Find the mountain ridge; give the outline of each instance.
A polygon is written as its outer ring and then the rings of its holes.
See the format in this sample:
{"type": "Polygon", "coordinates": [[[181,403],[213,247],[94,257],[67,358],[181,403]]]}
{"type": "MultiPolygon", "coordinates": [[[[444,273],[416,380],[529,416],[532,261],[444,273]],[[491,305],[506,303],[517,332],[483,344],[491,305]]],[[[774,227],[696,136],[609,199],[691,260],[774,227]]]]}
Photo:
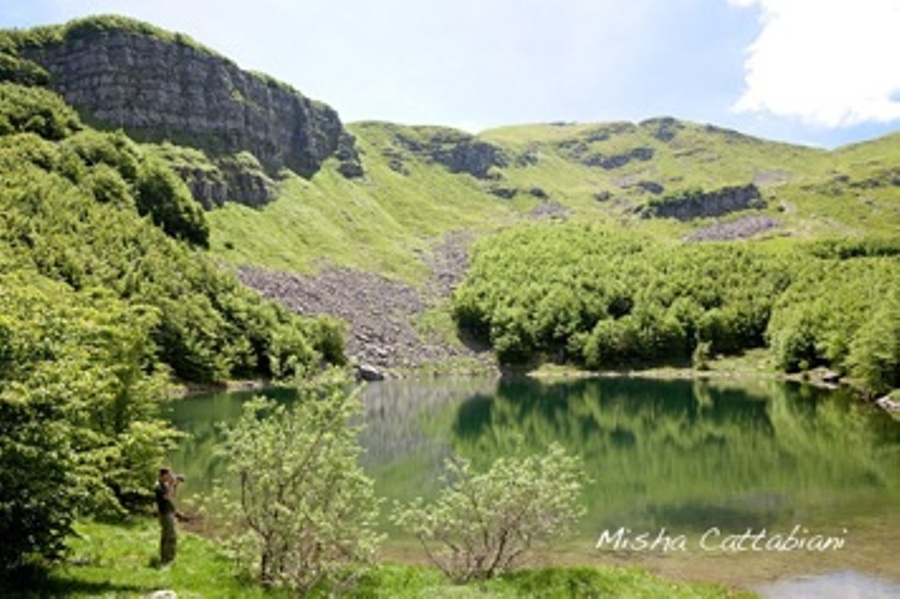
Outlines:
{"type": "MultiPolygon", "coordinates": [[[[328,156],[341,155],[349,177],[358,161],[353,139],[344,128],[336,112],[324,103],[311,100],[286,84],[267,76],[242,70],[232,61],[180,34],[171,34],[139,21],[119,17],[101,16],[72,21],[68,24],[7,34],[6,61],[17,60],[46,72],[45,84],[78,110],[86,121],[110,129],[122,128],[135,139],[154,142],[171,141],[202,150],[212,157],[214,166],[226,174],[220,178],[229,190],[215,197],[200,197],[204,205],[219,204],[222,195],[243,197],[241,184],[231,181],[247,173],[242,161],[231,159],[244,151],[253,156],[268,177],[276,177],[283,167],[305,177],[312,176],[328,156]]],[[[256,185],[247,203],[260,204],[273,199],[269,185],[256,185]]],[[[198,196],[203,185],[193,185],[198,196]]]]}
{"type": "MultiPolygon", "coordinates": [[[[446,240],[464,231],[469,235],[452,253],[463,256],[467,245],[499,231],[528,223],[565,221],[622,230],[643,238],[657,238],[674,248],[686,243],[729,242],[778,247],[800,241],[839,238],[891,237],[900,229],[900,133],[830,150],[767,140],[722,127],[661,116],[636,122],[546,123],[499,126],[474,134],[446,126],[397,124],[383,121],[341,122],[336,112],[267,76],[240,71],[234,62],[180,35],[120,17],[96,17],[34,31],[0,33],[0,78],[53,89],[53,71],[66,71],[65,38],[87,47],[86,60],[107,60],[111,77],[131,77],[126,59],[138,47],[159,53],[152,70],[159,74],[170,56],[194,84],[210,72],[221,106],[241,108],[214,117],[224,129],[245,127],[244,111],[253,111],[240,89],[232,98],[224,74],[250,78],[261,90],[331,115],[332,144],[312,149],[301,164],[288,164],[236,136],[233,145],[210,143],[205,134],[175,129],[157,136],[136,134],[143,152],[161,159],[177,172],[206,212],[211,257],[241,273],[253,269],[276,281],[341,273],[341,281],[369,281],[372,274],[423,291],[435,282],[433,264],[442,260],[446,240]],[[131,50],[110,58],[117,43],[131,50]],[[51,59],[46,48],[56,48],[62,55],[51,59]]],[[[417,330],[453,337],[449,312],[439,303],[404,313],[417,330]]],[[[147,81],[98,91],[98,97],[120,88],[137,92],[155,85],[147,81]]],[[[201,98],[190,109],[205,119],[206,103],[201,98]]],[[[381,354],[358,338],[362,356],[381,354]]],[[[392,345],[391,331],[378,331],[382,346],[392,345]]],[[[386,295],[373,301],[390,312],[391,298],[386,295]]],[[[165,112],[178,105],[163,101],[152,109],[165,112]]],[[[333,315],[354,306],[331,306],[333,315]]],[[[281,123],[274,112],[268,128],[281,123]]],[[[390,355],[379,366],[395,366],[390,355]]],[[[157,97],[150,89],[147,102],[152,105],[157,97]]],[[[297,298],[277,297],[289,306],[297,298]]],[[[440,295],[447,302],[452,285],[440,295]]],[[[414,348],[409,355],[427,353],[414,348]]]]}
{"type": "Polygon", "coordinates": [[[168,115],[172,122],[156,131],[132,133],[179,174],[213,222],[212,253],[228,262],[310,273],[322,260],[417,282],[424,271],[418,257],[447,233],[473,227],[486,231],[520,219],[567,218],[595,220],[677,239],[712,239],[756,238],[763,241],[794,236],[888,234],[900,224],[893,192],[899,180],[892,165],[900,158],[900,133],[829,150],[766,140],[722,127],[661,116],[634,122],[575,123],[559,122],[496,127],[474,134],[449,127],[364,121],[343,124],[334,110],[265,75],[243,71],[233,61],[185,36],[125,17],[98,16],[30,30],[0,32],[0,78],[63,91],[80,68],[97,71],[96,97],[147,95],[145,103],[130,116],[168,115]],[[174,99],[181,94],[155,91],[147,78],[103,90],[102,77],[130,79],[140,58],[133,44],[174,60],[174,65],[152,58],[153,72],[181,73],[190,82],[213,81],[215,102],[194,101],[188,113],[226,133],[220,138],[170,125],[185,116],[174,99]],[[260,91],[322,115],[325,143],[299,143],[294,161],[283,158],[293,152],[265,130],[295,131],[297,139],[316,139],[316,126],[280,127],[290,122],[254,108],[235,82],[244,77],[260,91]],[[758,202],[725,202],[725,210],[708,211],[701,205],[725,197],[730,189],[752,186],[759,191],[758,202]],[[674,212],[662,204],[694,206],[678,219],[658,218],[674,212]],[[66,54],[74,45],[88,54],[67,63],[66,54]],[[247,118],[270,117],[265,127],[250,126],[247,118]],[[269,149],[255,146],[252,135],[261,135],[269,149]],[[117,55],[115,43],[131,50],[117,55]]]}

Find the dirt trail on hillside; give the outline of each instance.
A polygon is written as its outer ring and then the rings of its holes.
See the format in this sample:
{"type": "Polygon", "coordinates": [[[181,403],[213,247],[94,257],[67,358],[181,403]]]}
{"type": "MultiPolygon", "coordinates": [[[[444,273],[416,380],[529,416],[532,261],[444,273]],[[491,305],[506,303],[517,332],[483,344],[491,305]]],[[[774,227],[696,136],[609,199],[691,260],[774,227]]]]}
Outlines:
{"type": "Polygon", "coordinates": [[[491,364],[488,352],[477,351],[457,343],[449,343],[435,335],[417,329],[414,324],[418,315],[448,298],[464,276],[468,263],[468,249],[473,237],[463,232],[446,236],[423,261],[432,274],[422,289],[367,272],[341,267],[330,267],[313,276],[305,276],[247,266],[238,267],[238,276],[243,283],[301,314],[312,315],[328,314],[344,320],[349,326],[347,352],[353,362],[374,366],[383,371],[405,368],[413,368],[427,364],[465,357],[474,358],[484,364],[491,364]]]}

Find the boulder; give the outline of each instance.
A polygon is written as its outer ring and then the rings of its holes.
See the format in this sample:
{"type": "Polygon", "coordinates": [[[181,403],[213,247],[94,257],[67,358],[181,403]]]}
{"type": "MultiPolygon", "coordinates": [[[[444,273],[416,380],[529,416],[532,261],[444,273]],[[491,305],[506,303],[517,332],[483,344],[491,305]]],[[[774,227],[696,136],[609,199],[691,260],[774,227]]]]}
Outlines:
{"type": "Polygon", "coordinates": [[[370,381],[379,381],[384,380],[385,376],[383,372],[375,366],[368,364],[358,364],[356,371],[357,380],[370,381]]]}

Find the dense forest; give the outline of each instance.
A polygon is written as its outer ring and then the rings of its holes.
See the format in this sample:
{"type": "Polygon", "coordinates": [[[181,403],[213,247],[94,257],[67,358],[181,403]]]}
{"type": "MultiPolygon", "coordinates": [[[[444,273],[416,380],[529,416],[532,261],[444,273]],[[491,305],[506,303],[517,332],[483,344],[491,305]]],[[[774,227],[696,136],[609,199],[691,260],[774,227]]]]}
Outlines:
{"type": "Polygon", "coordinates": [[[171,381],[210,382],[241,378],[280,378],[344,360],[341,328],[331,320],[302,318],[248,290],[202,253],[209,233],[204,214],[175,173],[120,132],[100,132],[85,125],[71,108],[50,91],[7,82],[0,86],[0,344],[0,537],[22,541],[2,544],[0,569],[21,567],[23,560],[58,555],[75,514],[115,513],[141,499],[174,434],[159,417],[171,381]]]}
{"type": "Polygon", "coordinates": [[[521,364],[540,358],[596,369],[611,369],[638,364],[693,364],[701,368],[715,354],[733,354],[757,347],[770,347],[779,368],[791,373],[824,365],[850,377],[867,393],[881,393],[900,386],[900,261],[900,238],[814,242],[783,248],[728,244],[684,244],[586,224],[557,223],[513,228],[479,243],[467,279],[454,296],[453,312],[461,328],[492,345],[502,363],[521,364]]]}

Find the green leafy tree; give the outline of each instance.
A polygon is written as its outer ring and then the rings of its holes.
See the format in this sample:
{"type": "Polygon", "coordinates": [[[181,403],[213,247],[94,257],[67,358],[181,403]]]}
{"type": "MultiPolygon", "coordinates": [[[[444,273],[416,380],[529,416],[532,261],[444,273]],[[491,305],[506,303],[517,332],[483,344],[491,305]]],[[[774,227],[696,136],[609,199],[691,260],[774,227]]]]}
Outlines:
{"type": "Polygon", "coordinates": [[[208,247],[209,239],[209,227],[201,206],[194,201],[185,183],[161,160],[147,157],[137,175],[137,209],[140,214],[149,215],[154,224],[160,227],[169,235],[201,247],[208,247]]]}
{"type": "Polygon", "coordinates": [[[361,405],[357,393],[347,393],[347,381],[340,377],[332,376],[323,382],[303,388],[297,401],[287,407],[262,398],[248,402],[240,421],[227,432],[221,451],[229,460],[228,471],[236,477],[239,485],[239,500],[225,511],[230,515],[233,547],[239,569],[271,587],[286,587],[305,595],[319,585],[342,586],[352,581],[372,558],[380,537],[374,530],[379,504],[374,495],[373,481],[365,476],[357,461],[361,451],[358,439],[359,427],[349,421],[359,415],[361,405]]]}
{"type": "Polygon", "coordinates": [[[157,318],[153,309],[128,305],[104,290],[91,289],[75,292],[63,284],[31,273],[0,276],[0,539],[0,575],[8,575],[29,566],[45,564],[61,556],[75,516],[122,514],[128,505],[149,497],[145,486],[175,435],[158,416],[164,397],[162,380],[154,374],[153,348],[147,332],[157,318]]]}
{"type": "Polygon", "coordinates": [[[851,374],[860,379],[864,387],[875,393],[881,393],[900,386],[900,297],[880,308],[859,330],[851,343],[848,359],[851,374]]]}
{"type": "Polygon", "coordinates": [[[21,132],[31,132],[49,140],[60,140],[82,128],[80,121],[75,110],[64,102],[62,98],[51,91],[36,87],[30,87],[8,82],[0,82],[0,135],[21,132]]]}
{"type": "MultiPolygon", "coordinates": [[[[0,232],[0,252],[46,277],[68,283],[72,288],[101,287],[113,290],[128,303],[154,306],[159,317],[149,333],[159,359],[169,365],[180,380],[217,381],[232,378],[287,378],[322,364],[344,363],[342,332],[334,321],[303,318],[260,297],[202,255],[177,242],[137,214],[135,197],[140,173],[146,168],[142,149],[120,133],[100,133],[88,129],[68,137],[59,143],[48,141],[33,133],[0,134],[0,170],[4,175],[4,185],[0,187],[0,211],[4,220],[0,232]]],[[[160,166],[163,179],[168,180],[175,176],[160,166]]],[[[173,190],[179,183],[171,181],[162,187],[173,190]]],[[[199,211],[199,207],[186,197],[182,201],[199,211]]]]}
{"type": "Polygon", "coordinates": [[[430,505],[418,498],[406,506],[396,506],[392,518],[397,525],[409,531],[419,539],[429,559],[449,577],[457,581],[492,578],[515,568],[537,546],[567,533],[583,514],[579,496],[582,485],[581,461],[567,453],[557,444],[553,444],[546,454],[526,457],[499,458],[485,473],[475,473],[469,462],[461,457],[447,461],[447,486],[430,505]]]}

